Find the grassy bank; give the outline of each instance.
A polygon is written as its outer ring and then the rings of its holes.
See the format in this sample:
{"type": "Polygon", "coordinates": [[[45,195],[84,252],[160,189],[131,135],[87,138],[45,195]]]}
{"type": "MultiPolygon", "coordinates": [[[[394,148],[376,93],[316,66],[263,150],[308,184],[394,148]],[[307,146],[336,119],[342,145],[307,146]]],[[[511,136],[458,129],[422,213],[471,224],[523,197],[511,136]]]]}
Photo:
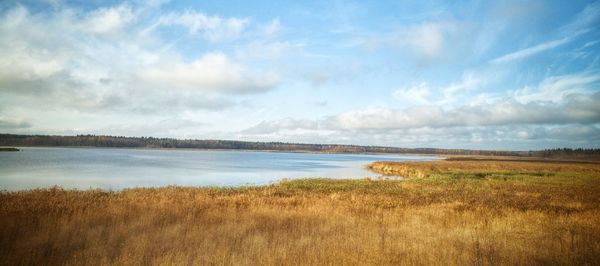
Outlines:
{"type": "Polygon", "coordinates": [[[50,189],[0,193],[0,264],[230,264],[247,265],[304,264],[308,265],[339,264],[455,264],[597,264],[600,259],[600,166],[595,164],[483,161],[437,161],[413,163],[379,163],[380,167],[387,166],[387,172],[397,174],[412,170],[419,177],[403,181],[383,180],[336,180],[318,179],[289,181],[270,186],[237,189],[168,187],[155,189],[132,189],[116,192],[50,189]]]}
{"type": "MultiPolygon", "coordinates": [[[[589,174],[600,177],[600,162],[588,162],[550,161],[542,160],[522,159],[516,160],[511,158],[495,157],[483,157],[479,158],[463,157],[455,157],[444,160],[424,162],[376,162],[366,166],[371,170],[378,173],[386,175],[394,175],[412,178],[437,177],[456,177],[465,178],[474,177],[477,179],[484,177],[492,177],[499,176],[503,178],[517,175],[530,176],[546,175],[553,176],[577,176],[581,173],[589,174]]],[[[568,178],[574,181],[575,178],[568,178]]]]}

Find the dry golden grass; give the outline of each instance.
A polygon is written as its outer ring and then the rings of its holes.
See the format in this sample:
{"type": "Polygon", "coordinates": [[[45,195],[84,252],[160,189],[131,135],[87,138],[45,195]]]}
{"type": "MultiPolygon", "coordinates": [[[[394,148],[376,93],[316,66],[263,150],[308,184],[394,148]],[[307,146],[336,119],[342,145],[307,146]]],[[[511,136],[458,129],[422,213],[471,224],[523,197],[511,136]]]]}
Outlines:
{"type": "Polygon", "coordinates": [[[420,178],[434,174],[445,174],[452,173],[469,174],[478,173],[488,175],[495,173],[509,173],[513,174],[520,173],[540,174],[549,173],[590,173],[600,175],[600,163],[582,162],[548,161],[535,161],[503,159],[467,158],[453,158],[446,160],[423,162],[376,162],[366,166],[372,170],[379,173],[389,175],[397,175],[405,177],[415,177],[420,178]]]}
{"type": "Polygon", "coordinates": [[[7,265],[153,264],[184,265],[355,265],[426,264],[430,265],[553,264],[598,264],[600,256],[600,180],[598,165],[588,164],[565,165],[503,162],[482,162],[455,164],[442,161],[394,164],[426,172],[424,178],[401,181],[387,180],[340,180],[318,179],[289,181],[270,186],[237,189],[168,187],[155,189],[130,189],[118,192],[64,190],[60,188],[0,193],[0,263],[7,265]]]}

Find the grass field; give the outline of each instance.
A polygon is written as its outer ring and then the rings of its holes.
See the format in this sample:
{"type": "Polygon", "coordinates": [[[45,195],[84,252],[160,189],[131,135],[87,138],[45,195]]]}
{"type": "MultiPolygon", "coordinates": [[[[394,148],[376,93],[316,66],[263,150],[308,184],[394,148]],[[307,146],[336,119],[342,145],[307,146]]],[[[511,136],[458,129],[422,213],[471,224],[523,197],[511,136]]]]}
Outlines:
{"type": "Polygon", "coordinates": [[[0,263],[6,265],[106,264],[261,265],[336,265],[363,264],[367,265],[424,264],[432,265],[561,264],[598,265],[600,260],[600,164],[586,163],[487,161],[454,160],[448,161],[396,163],[382,162],[371,165],[375,171],[411,177],[406,180],[339,180],[317,179],[286,181],[270,186],[243,188],[189,188],[177,187],[128,189],[120,192],[63,190],[59,188],[0,193],[0,263]]]}

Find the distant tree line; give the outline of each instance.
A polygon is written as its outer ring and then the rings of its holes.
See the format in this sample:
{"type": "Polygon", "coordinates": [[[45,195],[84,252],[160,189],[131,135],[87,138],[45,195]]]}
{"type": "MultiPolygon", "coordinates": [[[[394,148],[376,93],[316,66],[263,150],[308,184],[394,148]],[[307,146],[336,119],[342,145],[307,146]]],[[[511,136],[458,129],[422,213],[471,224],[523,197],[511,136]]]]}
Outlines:
{"type": "Polygon", "coordinates": [[[600,148],[578,148],[574,149],[570,148],[557,148],[555,149],[548,149],[537,151],[530,151],[527,155],[534,157],[554,157],[558,158],[565,157],[563,158],[572,157],[594,157],[600,156],[600,148]]]}
{"type": "Polygon", "coordinates": [[[176,148],[209,149],[253,150],[268,151],[296,151],[338,153],[385,153],[408,154],[437,154],[460,155],[484,155],[507,156],[531,156],[548,157],[578,154],[587,154],[596,155],[600,154],[600,149],[554,149],[539,151],[506,151],[484,150],[446,149],[424,148],[406,148],[375,146],[342,145],[332,144],[310,144],[275,142],[257,142],[222,140],[209,140],[139,137],[109,136],[99,135],[56,136],[48,135],[30,135],[0,134],[0,146],[54,146],[77,147],[116,147],[139,148],[176,148]]]}

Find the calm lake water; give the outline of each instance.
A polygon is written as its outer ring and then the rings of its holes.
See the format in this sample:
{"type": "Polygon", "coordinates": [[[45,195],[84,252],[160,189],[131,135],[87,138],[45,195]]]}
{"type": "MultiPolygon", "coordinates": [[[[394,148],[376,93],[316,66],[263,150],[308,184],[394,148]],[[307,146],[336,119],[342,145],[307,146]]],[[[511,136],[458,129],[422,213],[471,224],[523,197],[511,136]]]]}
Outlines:
{"type": "Polygon", "coordinates": [[[175,150],[149,149],[74,148],[20,148],[21,152],[0,152],[0,190],[13,190],[57,186],[83,189],[98,188],[115,190],[132,187],[151,187],[171,185],[188,186],[232,186],[265,184],[285,178],[306,178],[310,177],[349,178],[377,177],[378,175],[364,169],[364,165],[379,160],[403,161],[432,160],[436,157],[414,156],[344,154],[322,154],[231,151],[175,150]]]}

